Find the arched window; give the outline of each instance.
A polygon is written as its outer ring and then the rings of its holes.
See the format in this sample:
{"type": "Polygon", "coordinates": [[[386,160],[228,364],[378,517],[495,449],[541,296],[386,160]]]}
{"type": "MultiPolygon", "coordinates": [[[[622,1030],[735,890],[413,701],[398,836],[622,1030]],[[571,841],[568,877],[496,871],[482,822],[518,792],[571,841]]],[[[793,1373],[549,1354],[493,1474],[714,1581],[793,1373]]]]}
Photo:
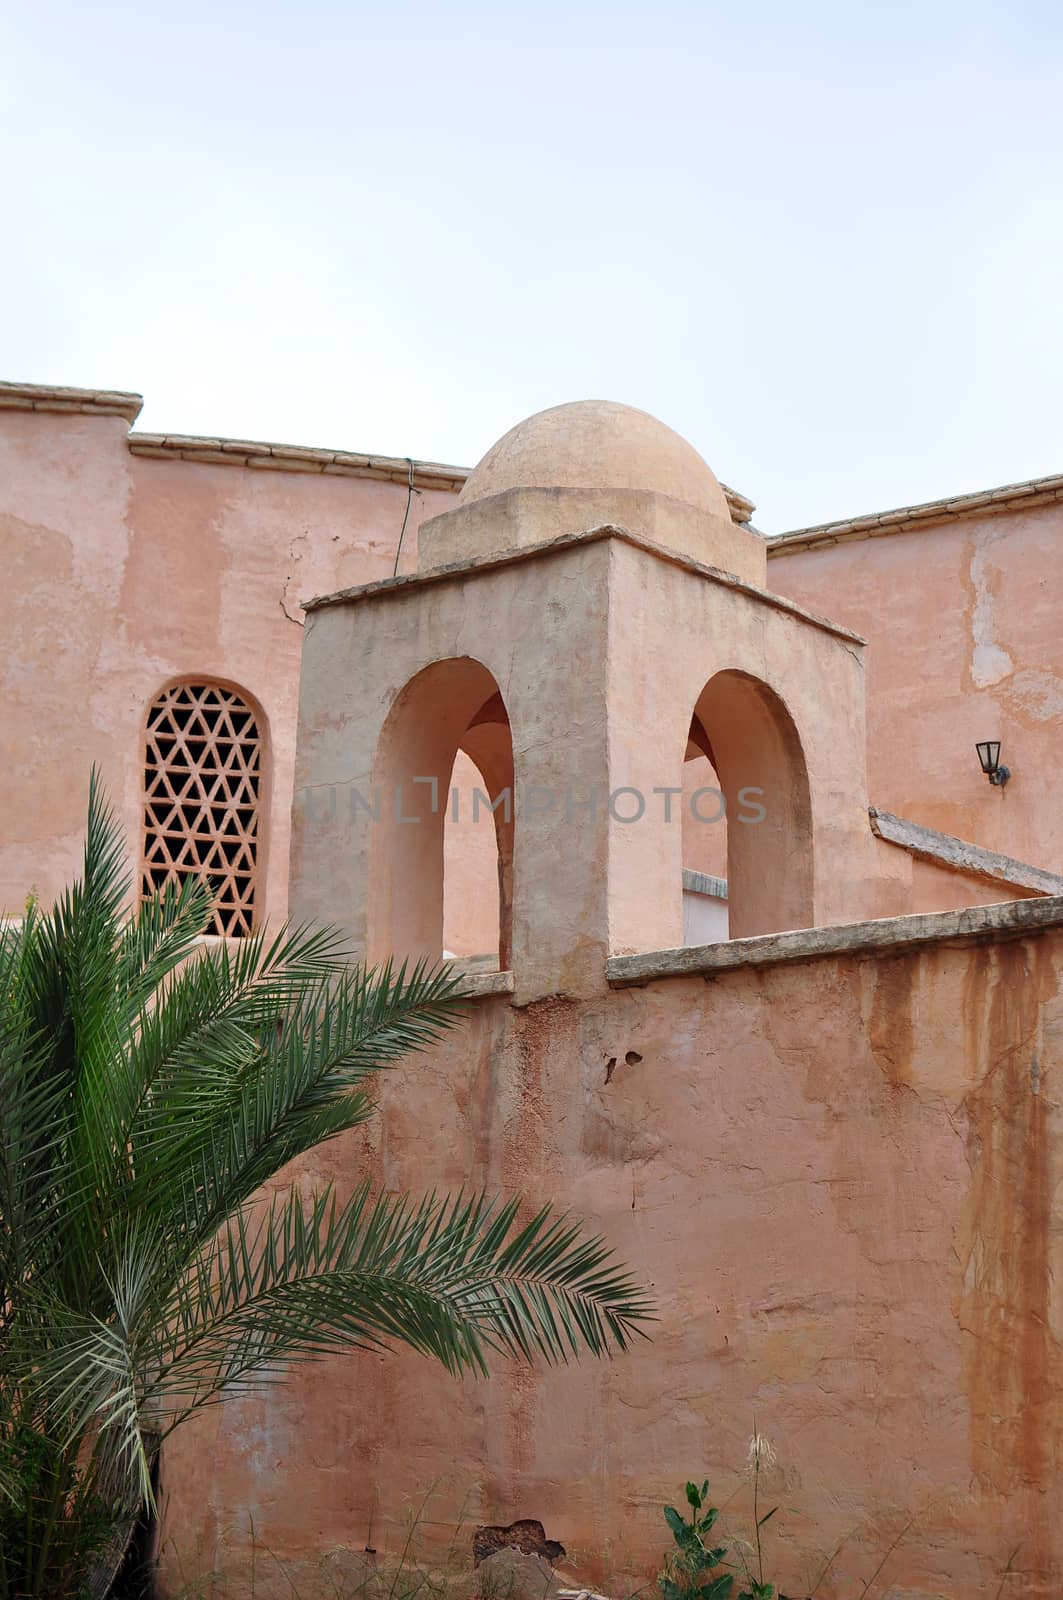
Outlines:
{"type": "Polygon", "coordinates": [[[165,688],[149,709],[146,725],[143,896],[194,874],[205,882],[215,898],[210,933],[245,937],[253,928],[259,840],[259,808],[263,761],[262,734],[254,711],[238,691],[210,682],[186,681],[165,688]]]}

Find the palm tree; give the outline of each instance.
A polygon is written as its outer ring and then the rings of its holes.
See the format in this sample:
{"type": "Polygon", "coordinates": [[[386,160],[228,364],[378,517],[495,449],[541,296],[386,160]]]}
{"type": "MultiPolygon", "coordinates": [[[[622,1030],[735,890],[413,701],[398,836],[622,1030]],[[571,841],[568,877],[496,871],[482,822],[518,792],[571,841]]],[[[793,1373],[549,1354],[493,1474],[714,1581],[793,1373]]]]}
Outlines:
{"type": "Polygon", "coordinates": [[[549,1362],[624,1348],[651,1315],[647,1300],[603,1243],[547,1208],[524,1220],[517,1205],[470,1194],[414,1200],[374,1192],[368,1180],[342,1196],[328,1186],[308,1197],[282,1178],[287,1164],[370,1117],[372,1074],[438,1039],[462,1014],[460,983],[441,969],[351,969],[335,933],[298,928],[213,947],[199,939],[211,912],[209,893],[193,879],[140,905],[132,916],[120,831],[92,774],[83,874],[46,915],[30,904],[20,924],[0,932],[0,1598],[105,1595],[150,1488],[160,1442],[196,1410],[277,1377],[292,1363],[335,1350],[407,1344],[453,1372],[483,1372],[490,1351],[549,1362]]]}

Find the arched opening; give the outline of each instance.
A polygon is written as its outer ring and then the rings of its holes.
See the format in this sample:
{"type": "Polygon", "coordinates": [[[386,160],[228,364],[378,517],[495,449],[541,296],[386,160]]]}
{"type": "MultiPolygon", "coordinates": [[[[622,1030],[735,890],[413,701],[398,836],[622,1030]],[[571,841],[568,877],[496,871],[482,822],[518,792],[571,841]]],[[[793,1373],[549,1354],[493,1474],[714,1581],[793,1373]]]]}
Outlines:
{"type": "Polygon", "coordinates": [[[374,776],[368,943],[371,959],[412,956],[438,959],[444,951],[459,957],[479,957],[505,971],[510,959],[512,919],[513,830],[513,757],[509,718],[497,683],[485,666],[468,657],[437,662],[420,673],[398,694],[380,738],[374,776]]]}
{"type": "Polygon", "coordinates": [[[797,729],[781,698],[762,681],[737,670],[724,670],[710,679],[698,697],[689,726],[684,791],[684,884],[689,887],[696,872],[711,881],[725,878],[726,932],[720,936],[736,938],[812,925],[813,919],[813,871],[811,807],[806,765],[797,729]]]}
{"type": "Polygon", "coordinates": [[[727,838],[728,825],[724,795],[705,730],[694,717],[689,733],[683,773],[682,818],[683,912],[683,944],[689,946],[722,941],[729,937],[727,838]]]}
{"type": "Polygon", "coordinates": [[[450,782],[450,796],[444,821],[444,884],[443,939],[445,955],[478,965],[496,967],[499,940],[498,850],[494,817],[489,808],[476,800],[477,791],[486,794],[485,780],[478,766],[463,749],[458,749],[450,782]]]}
{"type": "Polygon", "coordinates": [[[145,725],[143,897],[195,875],[209,887],[214,899],[210,933],[241,938],[254,931],[262,853],[262,799],[265,759],[265,719],[242,689],[216,681],[182,678],[163,689],[149,707],[145,725]]]}

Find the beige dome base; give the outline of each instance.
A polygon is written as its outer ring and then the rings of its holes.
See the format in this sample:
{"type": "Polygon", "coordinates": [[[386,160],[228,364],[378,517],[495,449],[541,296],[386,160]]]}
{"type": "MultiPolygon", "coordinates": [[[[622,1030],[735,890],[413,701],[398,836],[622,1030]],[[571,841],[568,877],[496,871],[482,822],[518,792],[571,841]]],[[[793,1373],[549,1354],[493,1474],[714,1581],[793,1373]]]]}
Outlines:
{"type": "Polygon", "coordinates": [[[766,586],[766,544],[762,537],[745,527],[659,494],[635,490],[596,490],[519,488],[500,493],[426,521],[420,528],[418,565],[421,572],[464,563],[607,525],[617,526],[648,539],[677,554],[723,570],[761,589],[766,586]]]}

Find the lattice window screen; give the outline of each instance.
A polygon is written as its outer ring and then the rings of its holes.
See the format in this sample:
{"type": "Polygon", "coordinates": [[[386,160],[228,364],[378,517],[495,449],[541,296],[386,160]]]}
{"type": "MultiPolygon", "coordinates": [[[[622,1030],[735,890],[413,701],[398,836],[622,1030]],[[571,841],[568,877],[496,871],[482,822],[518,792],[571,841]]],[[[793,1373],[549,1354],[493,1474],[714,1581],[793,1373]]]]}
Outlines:
{"type": "Polygon", "coordinates": [[[210,683],[183,683],[164,690],[148,711],[145,774],[145,844],[142,892],[145,897],[166,884],[197,874],[207,883],[216,900],[210,932],[241,937],[252,932],[263,741],[254,714],[238,693],[210,683]]]}

